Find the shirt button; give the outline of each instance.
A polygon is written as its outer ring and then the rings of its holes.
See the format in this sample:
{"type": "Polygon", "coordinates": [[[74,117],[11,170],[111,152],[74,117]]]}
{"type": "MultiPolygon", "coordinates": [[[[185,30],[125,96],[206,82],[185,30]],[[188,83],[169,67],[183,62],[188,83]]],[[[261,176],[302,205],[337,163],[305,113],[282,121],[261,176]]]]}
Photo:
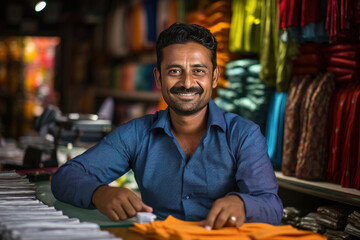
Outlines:
{"type": "Polygon", "coordinates": [[[186,199],[190,199],[190,196],[188,195],[186,195],[186,199]]]}
{"type": "Polygon", "coordinates": [[[187,164],[186,168],[189,169],[190,168],[187,164]]]}

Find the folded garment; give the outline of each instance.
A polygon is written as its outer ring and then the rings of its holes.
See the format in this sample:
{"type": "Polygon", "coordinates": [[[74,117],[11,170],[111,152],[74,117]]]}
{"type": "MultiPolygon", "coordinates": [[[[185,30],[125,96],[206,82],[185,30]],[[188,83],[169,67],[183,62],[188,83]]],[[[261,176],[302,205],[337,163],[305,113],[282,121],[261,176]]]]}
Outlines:
{"type": "Polygon", "coordinates": [[[163,221],[157,221],[145,224],[134,223],[134,227],[131,227],[130,230],[137,232],[147,237],[162,240],[172,239],[185,240],[221,240],[225,239],[234,240],[250,240],[260,239],[264,240],[268,239],[277,240],[294,239],[292,238],[301,239],[310,239],[308,240],[326,239],[326,238],[316,233],[299,230],[289,225],[280,226],[276,226],[264,223],[245,223],[240,227],[226,227],[214,230],[208,230],[203,227],[199,226],[199,222],[183,221],[170,216],[163,221]]]}
{"type": "Polygon", "coordinates": [[[341,205],[327,205],[325,206],[321,206],[317,208],[317,212],[320,214],[326,215],[330,217],[338,219],[341,218],[347,218],[350,213],[352,213],[354,208],[349,206],[341,205]]]}
{"type": "Polygon", "coordinates": [[[321,214],[319,214],[316,218],[316,222],[328,228],[336,230],[343,230],[345,227],[347,223],[346,220],[346,218],[333,218],[329,216],[321,214]]]}
{"type": "Polygon", "coordinates": [[[348,219],[348,223],[349,223],[355,227],[360,229],[360,212],[356,211],[355,211],[350,214],[349,215],[347,221],[348,219]]]}
{"type": "Polygon", "coordinates": [[[313,212],[311,212],[306,215],[307,216],[302,217],[298,226],[300,229],[309,230],[313,232],[319,233],[323,233],[325,231],[325,227],[317,222],[316,219],[316,217],[320,214],[313,212]]]}
{"type": "Polygon", "coordinates": [[[323,236],[327,237],[330,240],[350,240],[354,239],[351,235],[343,231],[338,231],[327,229],[323,236]]]}
{"type": "Polygon", "coordinates": [[[351,224],[347,224],[345,228],[345,232],[350,234],[350,235],[354,236],[358,238],[360,238],[360,228],[357,228],[355,227],[351,224]]]}

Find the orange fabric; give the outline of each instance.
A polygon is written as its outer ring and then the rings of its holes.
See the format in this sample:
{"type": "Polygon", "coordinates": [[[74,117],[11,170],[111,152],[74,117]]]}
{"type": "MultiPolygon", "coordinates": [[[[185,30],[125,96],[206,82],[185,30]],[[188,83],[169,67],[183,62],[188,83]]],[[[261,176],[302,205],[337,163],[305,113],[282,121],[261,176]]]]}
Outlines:
{"type": "Polygon", "coordinates": [[[289,225],[280,226],[276,226],[264,223],[245,223],[240,227],[226,227],[215,230],[208,230],[198,225],[200,223],[198,222],[183,221],[170,216],[165,220],[152,222],[148,224],[144,224],[134,223],[134,227],[131,227],[130,230],[143,234],[147,237],[162,240],[174,239],[179,240],[236,240],[281,240],[292,239],[309,240],[325,240],[326,238],[316,233],[299,230],[289,225]]]}

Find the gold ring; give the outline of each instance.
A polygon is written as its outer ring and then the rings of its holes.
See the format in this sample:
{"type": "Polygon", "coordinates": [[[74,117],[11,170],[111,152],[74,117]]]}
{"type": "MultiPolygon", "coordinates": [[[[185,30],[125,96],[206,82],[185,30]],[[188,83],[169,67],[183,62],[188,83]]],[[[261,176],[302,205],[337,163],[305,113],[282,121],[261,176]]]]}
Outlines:
{"type": "Polygon", "coordinates": [[[231,216],[229,220],[230,222],[234,222],[235,223],[237,219],[235,216],[231,216]]]}

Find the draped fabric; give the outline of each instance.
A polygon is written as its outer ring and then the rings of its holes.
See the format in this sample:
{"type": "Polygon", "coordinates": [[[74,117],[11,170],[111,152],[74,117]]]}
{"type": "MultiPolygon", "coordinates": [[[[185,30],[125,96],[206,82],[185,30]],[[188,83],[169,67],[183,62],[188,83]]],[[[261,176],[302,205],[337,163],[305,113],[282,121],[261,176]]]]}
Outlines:
{"type": "Polygon", "coordinates": [[[303,121],[301,127],[301,134],[297,156],[297,164],[295,173],[296,177],[309,180],[322,179],[325,177],[325,165],[327,157],[328,142],[327,127],[327,119],[329,108],[330,99],[335,89],[335,84],[333,74],[329,73],[324,74],[326,75],[320,74],[312,81],[307,89],[301,108],[302,108],[301,112],[303,121]]]}
{"type": "Polygon", "coordinates": [[[260,17],[262,6],[262,0],[242,0],[244,1],[232,0],[232,14],[230,34],[230,42],[229,46],[231,52],[254,53],[259,53],[260,28],[260,17]]]}
{"type": "Polygon", "coordinates": [[[279,93],[280,92],[275,91],[272,98],[270,102],[268,113],[267,123],[265,136],[266,136],[268,147],[268,153],[271,161],[275,169],[281,168],[282,162],[283,142],[284,122],[285,106],[286,104],[287,92],[283,92],[279,93]]]}
{"type": "Polygon", "coordinates": [[[302,122],[300,116],[301,104],[305,94],[306,90],[312,79],[309,74],[304,76],[294,76],[290,85],[287,98],[285,110],[285,116],[283,152],[282,173],[288,176],[295,176],[295,172],[297,161],[297,155],[300,138],[302,122]]]}
{"type": "Polygon", "coordinates": [[[290,36],[290,29],[283,29],[279,30],[278,25],[278,5],[276,0],[263,0],[262,6],[261,21],[260,44],[260,62],[262,66],[262,70],[260,74],[260,79],[270,86],[276,87],[277,91],[282,92],[287,90],[290,83],[292,67],[292,61],[299,54],[298,45],[295,39],[290,36]]]}
{"type": "Polygon", "coordinates": [[[359,8],[359,2],[356,0],[344,0],[340,1],[336,0],[328,0],[327,9],[326,27],[329,31],[329,37],[331,43],[350,43],[359,40],[360,17],[359,8]]]}
{"type": "Polygon", "coordinates": [[[330,124],[330,140],[328,164],[326,174],[327,180],[340,184],[344,187],[353,187],[360,190],[360,154],[359,150],[360,128],[360,82],[352,82],[350,83],[340,85],[336,91],[332,99],[332,108],[329,114],[330,124]]]}

